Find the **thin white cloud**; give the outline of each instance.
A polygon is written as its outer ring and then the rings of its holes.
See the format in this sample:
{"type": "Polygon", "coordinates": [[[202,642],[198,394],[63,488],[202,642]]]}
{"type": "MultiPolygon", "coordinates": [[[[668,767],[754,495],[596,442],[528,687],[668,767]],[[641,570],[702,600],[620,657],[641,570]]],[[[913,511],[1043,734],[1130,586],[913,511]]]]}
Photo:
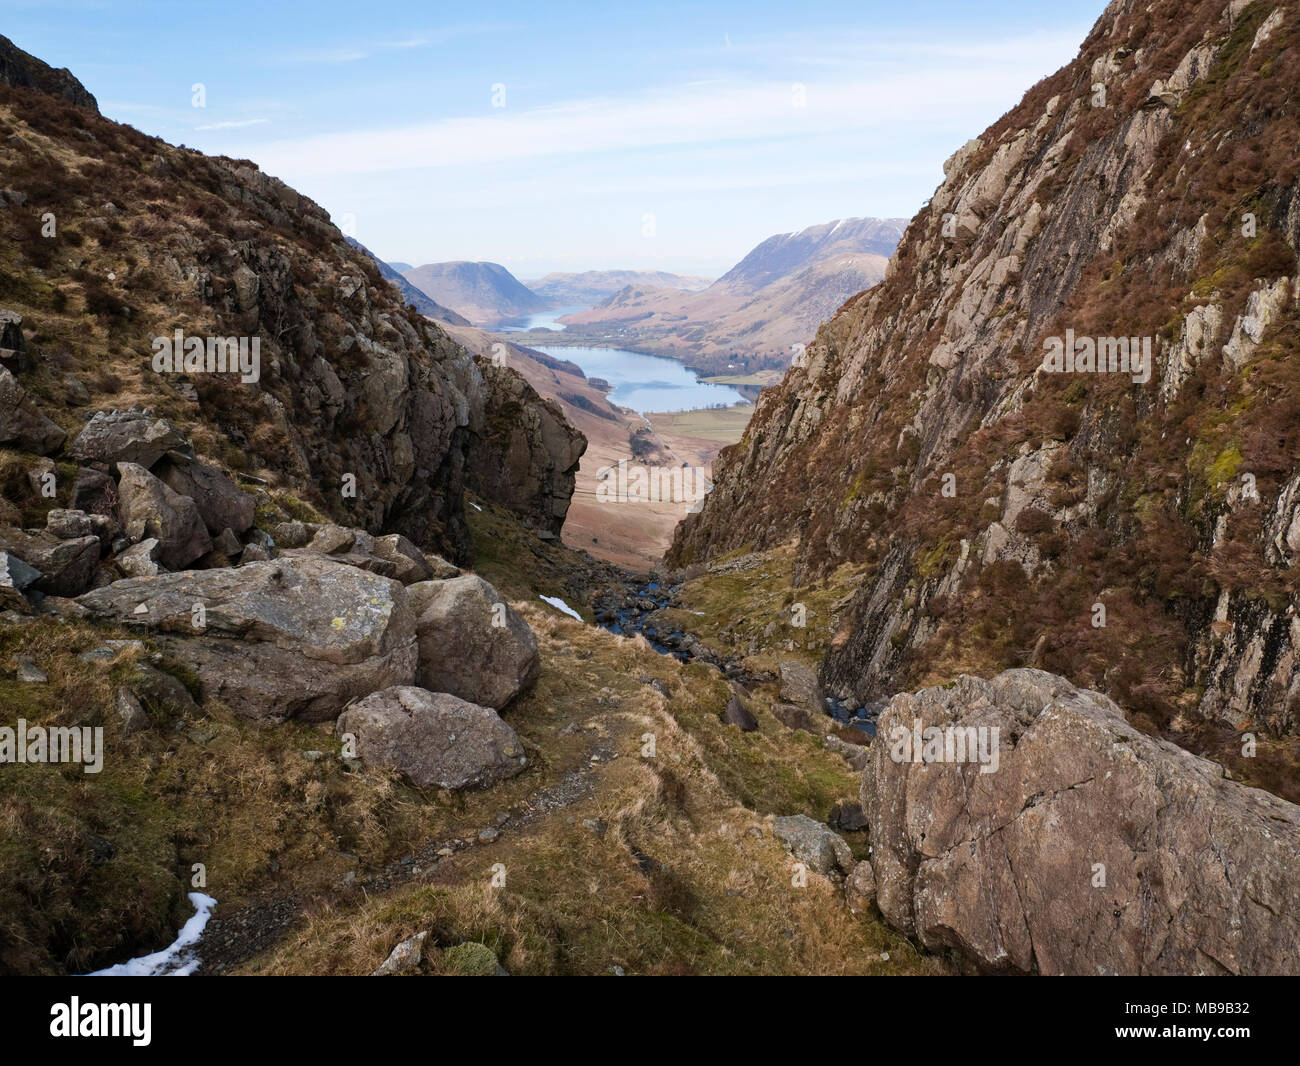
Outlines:
{"type": "Polygon", "coordinates": [[[890,179],[911,179],[927,192],[936,178],[938,164],[890,158],[840,165],[826,163],[820,151],[811,151],[791,161],[797,165],[787,169],[735,167],[695,168],[685,167],[676,172],[637,173],[623,177],[572,180],[571,176],[553,180],[530,171],[504,170],[492,180],[466,183],[457,175],[448,175],[444,183],[432,184],[424,174],[383,184],[383,193],[374,195],[372,203],[376,208],[395,193],[415,199],[436,190],[439,196],[454,196],[458,209],[490,209],[506,202],[516,208],[526,205],[548,205],[557,201],[576,202],[619,199],[648,207],[678,196],[786,189],[807,190],[822,186],[874,182],[890,179]]]}
{"type": "Polygon", "coordinates": [[[231,120],[195,126],[195,130],[216,130],[242,128],[269,123],[270,119],[264,118],[254,118],[245,120],[231,120]]]}
{"type": "Polygon", "coordinates": [[[918,56],[983,57],[1001,58],[1043,54],[1061,55],[1063,61],[1073,56],[1091,28],[1091,22],[1082,22],[1075,26],[1044,30],[1033,30],[1019,35],[975,39],[914,36],[910,33],[842,30],[832,34],[816,31],[752,37],[741,42],[726,38],[723,46],[690,44],[656,49],[653,54],[661,60],[704,60],[727,53],[727,63],[745,59],[766,63],[833,64],[900,60],[912,63],[918,56]]]}
{"type": "Polygon", "coordinates": [[[639,97],[590,99],[530,110],[506,110],[382,130],[356,130],[267,143],[250,151],[271,172],[299,176],[320,173],[369,173],[407,169],[516,163],[542,157],[684,145],[718,144],[832,133],[843,135],[870,128],[935,123],[983,128],[1025,90],[1024,70],[1013,64],[990,63],[967,67],[946,66],[854,81],[800,83],[804,95],[802,104],[794,82],[696,86],[651,93],[639,97]]]}
{"type": "Polygon", "coordinates": [[[1020,100],[1029,85],[1075,55],[1078,33],[988,41],[977,38],[901,43],[853,40],[825,42],[835,65],[813,67],[791,59],[803,42],[785,42],[786,51],[740,67],[711,62],[663,74],[668,85],[624,94],[562,100],[543,107],[491,109],[433,120],[292,137],[256,136],[222,150],[248,157],[329,208],[364,219],[362,240],[396,258],[419,262],[461,258],[530,261],[541,270],[566,261],[591,267],[646,263],[724,267],[767,234],[845,216],[909,216],[940,180],[942,159],[1020,100]],[[640,231],[645,211],[658,216],[660,237],[648,242],[640,231]],[[796,84],[806,93],[805,106],[797,106],[796,84]]]}
{"type": "Polygon", "coordinates": [[[397,50],[424,47],[435,42],[428,36],[418,36],[405,39],[386,42],[382,43],[380,47],[397,50]]]}
{"type": "Polygon", "coordinates": [[[115,113],[149,115],[176,116],[185,113],[180,109],[151,104],[136,103],[128,101],[106,100],[99,101],[101,111],[106,114],[115,113]]]}
{"type": "Polygon", "coordinates": [[[447,27],[434,31],[417,33],[398,39],[363,41],[350,41],[345,44],[307,48],[277,54],[270,58],[278,62],[294,64],[339,64],[360,61],[388,51],[417,49],[443,44],[460,37],[502,31],[512,27],[486,23],[447,27]]]}
{"type": "Polygon", "coordinates": [[[360,49],[355,48],[332,48],[301,50],[291,54],[287,54],[280,57],[284,62],[307,64],[323,64],[348,63],[367,58],[373,53],[368,49],[360,49]]]}

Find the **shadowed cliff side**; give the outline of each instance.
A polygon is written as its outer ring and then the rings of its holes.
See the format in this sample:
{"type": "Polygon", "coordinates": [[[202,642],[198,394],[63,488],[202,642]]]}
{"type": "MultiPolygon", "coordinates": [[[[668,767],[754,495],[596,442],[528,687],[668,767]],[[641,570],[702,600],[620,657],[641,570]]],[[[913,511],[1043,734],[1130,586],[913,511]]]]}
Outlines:
{"type": "Polygon", "coordinates": [[[92,99],[67,72],[55,72],[5,43],[0,101],[3,248],[4,306],[20,317],[28,354],[18,369],[23,387],[39,409],[72,437],[95,412],[141,405],[168,419],[205,455],[235,472],[296,494],[324,515],[375,531],[398,531],[463,563],[473,551],[461,499],[467,463],[502,472],[489,483],[480,478],[480,491],[527,517],[553,524],[563,519],[564,471],[574,464],[572,430],[504,439],[495,430],[504,402],[528,426],[555,418],[527,385],[506,371],[490,389],[476,361],[437,326],[411,309],[368,253],[350,245],[319,206],[245,160],[215,158],[169,144],[95,114],[92,99]],[[153,366],[158,339],[178,336],[241,339],[258,344],[260,363],[251,381],[238,374],[153,366]]]}

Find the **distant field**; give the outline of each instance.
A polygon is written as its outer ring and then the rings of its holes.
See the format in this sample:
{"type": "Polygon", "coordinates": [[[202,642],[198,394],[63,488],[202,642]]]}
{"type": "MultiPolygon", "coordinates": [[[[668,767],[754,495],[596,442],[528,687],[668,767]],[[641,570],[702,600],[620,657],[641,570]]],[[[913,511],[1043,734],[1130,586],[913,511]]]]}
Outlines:
{"type": "Polygon", "coordinates": [[[751,404],[746,406],[721,409],[704,409],[678,412],[646,413],[645,417],[651,422],[657,432],[729,444],[740,440],[753,410],[751,404]]]}
{"type": "Polygon", "coordinates": [[[740,385],[766,387],[779,383],[783,375],[780,371],[768,370],[744,375],[725,375],[709,377],[701,379],[710,383],[736,386],[740,385]]]}

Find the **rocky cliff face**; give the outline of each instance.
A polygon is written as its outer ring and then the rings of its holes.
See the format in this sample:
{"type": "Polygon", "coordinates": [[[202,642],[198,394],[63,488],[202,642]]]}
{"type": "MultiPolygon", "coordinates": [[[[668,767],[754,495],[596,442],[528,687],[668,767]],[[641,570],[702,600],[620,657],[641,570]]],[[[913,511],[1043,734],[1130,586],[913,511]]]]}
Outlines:
{"type": "Polygon", "coordinates": [[[1117,0],[1107,8],[1073,62],[1029,90],[1022,103],[951,157],[931,202],[911,221],[884,283],[849,301],[809,346],[808,361],[763,395],[743,442],[722,454],[705,508],[680,526],[669,561],[681,565],[796,541],[797,578],[809,582],[852,562],[863,576],[837,608],[822,681],[861,700],[955,672],[1037,665],[1104,692],[1158,726],[1182,716],[1232,727],[1293,734],[1300,686],[1296,556],[1300,546],[1300,370],[1296,345],[1300,192],[1295,89],[1300,80],[1300,18],[1292,6],[1263,0],[1200,4],[1117,0]],[[1090,371],[1078,338],[1089,338],[1109,368],[1110,337],[1151,344],[1151,374],[1090,371]],[[1053,338],[1081,353],[1072,373],[1043,369],[1053,338]]]}
{"type": "Polygon", "coordinates": [[[56,69],[19,48],[7,38],[0,34],[0,84],[12,86],[33,88],[57,96],[83,108],[98,112],[96,99],[66,68],[56,69]]]}
{"type": "Polygon", "coordinates": [[[1291,974],[1300,960],[1300,926],[1294,918],[1299,887],[1293,873],[1300,851],[1300,807],[1225,778],[1222,767],[1136,731],[1112,701],[1036,670],[1012,670],[987,681],[963,676],[946,686],[896,696],[881,717],[879,740],[872,744],[860,795],[871,825],[873,880],[883,916],[933,949],[952,948],[982,971],[1051,974],[1291,974]]]}
{"type": "Polygon", "coordinates": [[[414,308],[423,316],[435,319],[440,323],[463,326],[469,326],[469,321],[450,309],[440,305],[410,283],[397,269],[380,259],[358,241],[351,237],[347,237],[347,242],[353,247],[365,252],[375,261],[381,276],[390,282],[398,289],[406,303],[414,308]]]}
{"type": "Polygon", "coordinates": [[[563,477],[552,483],[543,472],[571,467],[574,442],[561,431],[522,430],[509,441],[510,455],[494,454],[504,396],[526,427],[536,427],[554,415],[530,413],[542,401],[521,379],[508,388],[489,388],[478,364],[435,325],[408,307],[368,254],[350,245],[320,207],[246,161],[209,157],[150,138],[94,114],[92,97],[5,54],[6,88],[0,87],[3,189],[5,304],[19,315],[28,341],[21,384],[38,412],[73,433],[98,410],[144,405],[171,421],[203,453],[234,470],[286,489],[326,514],[372,531],[402,532],[420,544],[466,562],[472,551],[461,499],[468,462],[506,471],[483,491],[525,515],[562,520],[563,477]],[[194,337],[207,354],[214,339],[229,338],[259,354],[252,374],[157,362],[160,344],[179,348],[194,337]],[[509,482],[521,452],[534,479],[525,486],[509,482]]]}
{"type": "Polygon", "coordinates": [[[572,498],[579,461],[586,448],[587,438],[568,423],[556,402],[542,398],[515,370],[482,363],[486,396],[481,445],[470,452],[468,482],[472,490],[509,508],[538,530],[559,537],[572,498]]]}

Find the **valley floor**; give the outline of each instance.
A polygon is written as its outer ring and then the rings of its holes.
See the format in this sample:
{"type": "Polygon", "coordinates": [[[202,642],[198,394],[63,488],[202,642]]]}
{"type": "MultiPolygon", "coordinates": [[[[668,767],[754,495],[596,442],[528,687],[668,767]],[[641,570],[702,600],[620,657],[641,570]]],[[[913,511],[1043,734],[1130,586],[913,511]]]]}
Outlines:
{"type": "MultiPolygon", "coordinates": [[[[423,972],[461,972],[466,964],[461,942],[484,944],[510,974],[695,973],[938,973],[951,969],[873,917],[850,912],[839,874],[798,873],[793,858],[773,832],[772,816],[804,814],[824,824],[834,803],[857,797],[858,776],[842,756],[771,718],[769,694],[754,695],[758,731],[743,733],[720,718],[732,690],[717,670],[655,653],[642,637],[627,639],[562,615],[538,597],[556,594],[584,611],[593,589],[624,574],[529,534],[492,506],[471,513],[481,573],[501,589],[538,635],[542,678],[503,715],[522,739],[529,763],[524,773],[484,791],[419,791],[396,775],[346,763],[330,725],[259,726],[208,702],[123,742],[130,757],[110,760],[99,776],[56,765],[10,779],[0,801],[7,832],[0,856],[0,910],[6,915],[0,967],[13,972],[85,972],[166,946],[187,917],[190,870],[203,863],[205,891],[220,902],[197,950],[206,973],[366,974],[377,968],[400,940],[428,929],[423,972]],[[112,848],[112,862],[92,858],[103,847],[112,848]]],[[[0,694],[34,722],[57,723],[70,705],[108,704],[115,684],[151,647],[124,647],[106,662],[83,661],[80,653],[127,634],[99,624],[37,621],[1,630],[5,651],[38,655],[51,680],[41,687],[0,678],[0,694]]],[[[847,833],[857,859],[865,855],[865,832],[847,833]]]]}
{"type": "MultiPolygon", "coordinates": [[[[845,906],[842,886],[815,873],[795,888],[791,857],[774,835],[767,815],[807,812],[823,821],[835,799],[855,795],[855,776],[840,757],[821,750],[809,734],[793,734],[768,717],[755,734],[742,734],[717,720],[728,689],[706,666],[684,666],[635,642],[560,616],[546,606],[517,603],[540,639],[544,668],[540,683],[505,716],[524,740],[532,767],[517,780],[440,805],[437,838],[412,856],[370,873],[310,904],[306,915],[265,951],[231,963],[241,973],[369,973],[403,938],[431,928],[444,946],[467,940],[487,944],[510,974],[693,973],[921,973],[941,970],[939,962],[921,957],[904,938],[873,920],[855,917],[845,906]]],[[[448,971],[447,953],[426,950],[428,972],[448,971]]]]}
{"type": "MultiPolygon", "coordinates": [[[[600,468],[617,466],[620,460],[630,461],[626,433],[611,435],[597,431],[589,435],[588,449],[580,464],[574,494],[563,532],[564,543],[613,563],[643,572],[657,565],[671,542],[674,529],[692,506],[691,501],[602,502],[597,496],[600,468]]],[[[645,414],[644,422],[651,430],[657,454],[648,461],[665,467],[685,465],[703,471],[705,478],[711,478],[712,464],[721,448],[741,439],[753,407],[645,414]]],[[[634,426],[640,418],[632,412],[627,423],[634,426]]]]}

